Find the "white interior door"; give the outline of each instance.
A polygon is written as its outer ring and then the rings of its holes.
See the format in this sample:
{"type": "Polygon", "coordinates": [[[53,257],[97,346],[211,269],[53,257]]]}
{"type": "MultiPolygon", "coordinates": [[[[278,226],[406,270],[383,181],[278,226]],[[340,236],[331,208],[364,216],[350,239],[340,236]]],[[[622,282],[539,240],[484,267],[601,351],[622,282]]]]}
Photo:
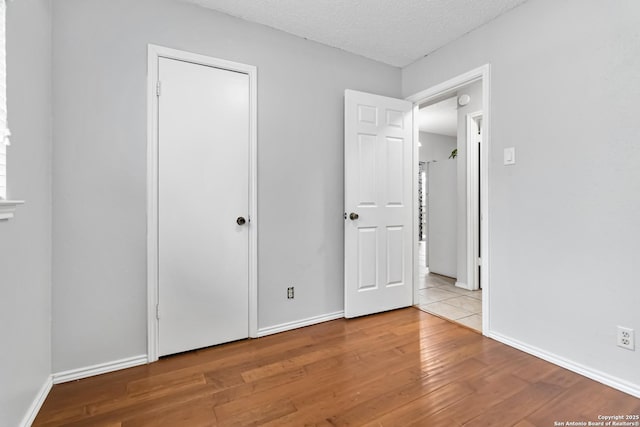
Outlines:
{"type": "Polygon", "coordinates": [[[345,98],[345,317],[354,317],[412,305],[413,279],[412,271],[413,247],[413,179],[412,106],[410,102],[356,91],[346,90],[345,98]]]}
{"type": "Polygon", "coordinates": [[[161,88],[158,103],[158,229],[159,355],[167,355],[248,337],[248,242],[248,222],[240,226],[238,217],[249,217],[249,78],[247,74],[166,58],[159,58],[158,71],[161,88]]]}

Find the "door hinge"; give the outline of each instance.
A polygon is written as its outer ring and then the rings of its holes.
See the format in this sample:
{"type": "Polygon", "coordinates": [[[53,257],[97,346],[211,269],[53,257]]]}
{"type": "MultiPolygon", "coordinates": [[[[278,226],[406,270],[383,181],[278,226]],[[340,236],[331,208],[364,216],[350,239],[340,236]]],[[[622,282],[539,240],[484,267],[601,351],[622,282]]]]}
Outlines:
{"type": "Polygon", "coordinates": [[[161,94],[161,82],[159,81],[157,81],[156,88],[156,95],[159,97],[161,94]]]}
{"type": "Polygon", "coordinates": [[[159,304],[156,304],[156,317],[159,321],[160,318],[159,309],[159,304]]]}
{"type": "Polygon", "coordinates": [[[477,265],[480,266],[482,265],[482,259],[483,258],[479,257],[477,259],[477,265]]]}

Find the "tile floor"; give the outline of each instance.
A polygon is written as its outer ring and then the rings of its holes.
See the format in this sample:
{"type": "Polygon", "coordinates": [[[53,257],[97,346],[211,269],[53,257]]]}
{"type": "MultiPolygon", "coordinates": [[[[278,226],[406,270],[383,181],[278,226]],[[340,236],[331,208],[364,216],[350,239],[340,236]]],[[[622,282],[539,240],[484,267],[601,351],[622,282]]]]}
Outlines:
{"type": "Polygon", "coordinates": [[[455,286],[455,279],[428,272],[424,260],[425,245],[421,242],[420,253],[420,267],[419,278],[420,284],[418,308],[422,310],[456,322],[481,332],[482,328],[482,291],[469,291],[455,286]]]}

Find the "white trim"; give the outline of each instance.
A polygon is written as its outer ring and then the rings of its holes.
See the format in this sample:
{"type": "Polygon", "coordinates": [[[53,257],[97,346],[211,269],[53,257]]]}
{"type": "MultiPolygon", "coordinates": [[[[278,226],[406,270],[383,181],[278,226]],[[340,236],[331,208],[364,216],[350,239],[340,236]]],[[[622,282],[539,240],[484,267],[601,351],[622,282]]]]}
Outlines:
{"type": "Polygon", "coordinates": [[[156,83],[158,79],[158,58],[159,54],[152,46],[148,46],[147,91],[147,201],[147,350],[149,362],[157,361],[159,356],[158,329],[158,324],[156,316],[156,306],[158,302],[158,185],[157,179],[158,175],[157,161],[158,157],[158,126],[157,122],[158,110],[156,95],[156,83]]]}
{"type": "Polygon", "coordinates": [[[344,311],[338,311],[336,312],[310,317],[308,318],[281,324],[259,329],[257,335],[259,337],[270,335],[295,329],[325,322],[342,318],[344,318],[344,311]]]}
{"type": "Polygon", "coordinates": [[[467,285],[466,289],[471,290],[479,290],[479,286],[477,274],[478,260],[479,257],[477,248],[478,244],[478,227],[479,229],[477,205],[479,201],[477,192],[478,184],[478,172],[477,159],[479,154],[477,148],[477,135],[470,132],[471,129],[477,129],[476,120],[484,115],[481,110],[466,115],[465,119],[466,145],[466,225],[467,232],[466,235],[467,239],[466,244],[466,259],[467,285]]]}
{"type": "MultiPolygon", "coordinates": [[[[417,203],[419,188],[419,135],[419,122],[418,118],[419,112],[419,107],[418,103],[414,102],[413,111],[413,163],[412,169],[413,177],[413,188],[412,192],[414,209],[413,210],[412,233],[414,244],[412,245],[413,251],[413,263],[412,276],[413,296],[413,305],[417,305],[420,301],[419,292],[419,283],[418,278],[420,265],[420,259],[419,255],[420,247],[420,240],[418,239],[416,245],[416,238],[418,233],[420,216],[419,213],[421,206],[417,203]]],[[[428,251],[428,246],[425,250],[428,251]]]]}
{"type": "Polygon", "coordinates": [[[19,425],[21,427],[30,427],[34,421],[53,386],[53,380],[51,375],[48,375],[43,385],[39,391],[31,404],[28,409],[22,421],[19,425]]]}
{"type": "Polygon", "coordinates": [[[482,72],[483,105],[482,132],[482,140],[480,157],[481,169],[480,175],[481,185],[480,193],[481,217],[480,226],[481,246],[481,268],[480,281],[483,287],[482,310],[483,310],[482,323],[483,331],[490,331],[490,321],[491,317],[490,306],[490,241],[489,226],[490,222],[489,199],[489,169],[490,165],[489,160],[491,129],[491,68],[488,64],[481,68],[482,72]]]}
{"type": "MultiPolygon", "coordinates": [[[[6,147],[10,145],[9,136],[12,134],[8,128],[7,111],[7,95],[6,38],[6,4],[5,0],[0,0],[0,155],[2,158],[0,165],[4,170],[0,178],[0,200],[7,198],[8,185],[7,184],[7,152],[6,147]]],[[[8,219],[12,217],[13,213],[9,214],[5,214],[1,219],[8,219]]]]}
{"type": "Polygon", "coordinates": [[[421,91],[406,98],[409,101],[421,104],[434,99],[446,92],[452,92],[460,88],[483,78],[489,70],[490,66],[488,63],[484,65],[463,74],[459,75],[425,90],[421,91]]]}
{"type": "Polygon", "coordinates": [[[80,368],[60,372],[52,374],[53,384],[58,384],[81,379],[89,377],[112,372],[137,366],[148,363],[147,355],[136,356],[80,368]]]}
{"type": "Polygon", "coordinates": [[[147,332],[147,349],[149,362],[157,361],[159,356],[158,327],[158,320],[156,316],[156,306],[158,302],[158,174],[157,166],[158,154],[158,136],[156,83],[158,79],[158,62],[160,57],[190,62],[234,71],[247,74],[249,78],[250,109],[249,184],[249,278],[249,324],[248,337],[258,337],[258,315],[257,243],[258,225],[257,202],[257,67],[224,60],[194,53],[148,44],[147,92],[147,317],[148,321],[147,332]]]}
{"type": "Polygon", "coordinates": [[[488,337],[500,342],[559,366],[586,377],[631,395],[640,399],[640,386],[625,380],[561,357],[555,354],[527,344],[517,340],[495,332],[484,333],[488,337]]]}
{"type": "Polygon", "coordinates": [[[249,175],[249,275],[249,337],[257,337],[258,331],[258,216],[258,190],[257,137],[257,67],[251,66],[248,73],[250,84],[250,120],[249,175]]]}
{"type": "Polygon", "coordinates": [[[24,201],[10,200],[0,200],[0,220],[7,220],[13,218],[15,210],[18,205],[24,204],[24,201]]]}
{"type": "Polygon", "coordinates": [[[467,290],[471,290],[469,285],[466,283],[458,281],[456,281],[454,285],[456,287],[467,290]]]}
{"type": "MultiPolygon", "coordinates": [[[[410,96],[405,99],[414,103],[414,116],[420,104],[434,100],[439,97],[481,79],[483,92],[482,101],[483,130],[481,152],[481,188],[480,192],[481,214],[482,220],[480,225],[482,262],[481,267],[481,282],[483,287],[482,310],[482,328],[485,335],[490,331],[490,299],[489,294],[490,290],[489,233],[489,156],[491,113],[490,109],[491,91],[491,67],[489,63],[410,96]]],[[[416,285],[418,281],[418,268],[414,264],[414,303],[417,299],[416,285]]],[[[414,162],[414,184],[416,188],[413,194],[417,194],[417,162],[414,162]]],[[[414,228],[417,223],[417,197],[414,197],[414,228]]],[[[414,244],[414,263],[417,264],[417,248],[414,244]]],[[[418,140],[415,136],[413,145],[417,146],[418,140]]],[[[414,239],[418,236],[414,232],[414,239]]],[[[413,128],[417,128],[416,122],[413,128]]]]}

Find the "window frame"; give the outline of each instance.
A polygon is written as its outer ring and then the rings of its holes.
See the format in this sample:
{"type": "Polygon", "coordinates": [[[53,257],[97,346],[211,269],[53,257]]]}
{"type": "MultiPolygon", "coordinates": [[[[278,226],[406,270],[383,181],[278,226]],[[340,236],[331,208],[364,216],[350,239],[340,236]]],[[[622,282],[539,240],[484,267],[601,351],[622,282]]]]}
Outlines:
{"type": "Polygon", "coordinates": [[[0,172],[0,220],[6,220],[13,218],[16,207],[25,202],[18,200],[8,200],[8,192],[7,175],[8,177],[7,160],[8,156],[7,149],[10,143],[9,139],[10,133],[7,120],[7,109],[6,60],[6,0],[0,0],[0,172]]]}
{"type": "Polygon", "coordinates": [[[6,67],[6,0],[0,0],[0,200],[7,200],[7,147],[10,143],[9,139],[10,133],[8,126],[7,113],[6,67]]]}

